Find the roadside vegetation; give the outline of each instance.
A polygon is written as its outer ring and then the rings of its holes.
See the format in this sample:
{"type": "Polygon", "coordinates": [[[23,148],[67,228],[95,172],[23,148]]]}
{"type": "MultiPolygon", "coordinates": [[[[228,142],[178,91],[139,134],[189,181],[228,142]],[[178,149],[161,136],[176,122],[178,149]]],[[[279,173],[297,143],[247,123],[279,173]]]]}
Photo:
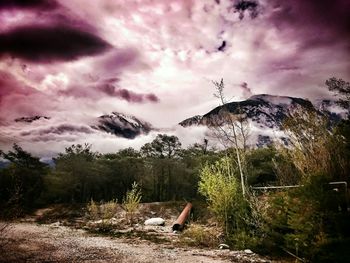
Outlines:
{"type": "MultiPolygon", "coordinates": [[[[225,150],[208,149],[208,139],[184,149],[177,137],[160,134],[150,143],[145,144],[139,151],[129,148],[116,153],[102,154],[92,151],[90,144],[70,146],[56,157],[52,166],[46,165],[16,144],[10,152],[1,152],[1,157],[11,162],[8,166],[0,170],[0,206],[2,219],[23,216],[37,208],[55,204],[75,205],[82,203],[90,220],[107,222],[113,218],[119,209],[123,209],[128,223],[132,225],[139,207],[141,202],[191,201],[202,203],[206,202],[207,211],[195,211],[209,217],[204,220],[201,215],[185,230],[181,239],[184,244],[206,247],[216,247],[223,241],[233,249],[249,249],[265,254],[288,255],[301,262],[350,262],[348,248],[350,244],[349,184],[350,158],[350,120],[344,120],[332,126],[326,118],[314,112],[301,112],[297,110],[284,122],[284,128],[290,139],[290,146],[276,145],[257,149],[247,147],[246,142],[249,133],[242,113],[238,119],[227,113],[229,129],[217,129],[214,134],[225,143],[225,150]],[[281,186],[281,188],[262,188],[265,186],[281,186]]],[[[331,77],[325,84],[340,97],[339,104],[348,105],[350,90],[349,83],[331,77]]],[[[214,82],[218,89],[218,96],[224,104],[223,82],[214,82]]],[[[0,231],[6,231],[4,226],[0,231]]]]}

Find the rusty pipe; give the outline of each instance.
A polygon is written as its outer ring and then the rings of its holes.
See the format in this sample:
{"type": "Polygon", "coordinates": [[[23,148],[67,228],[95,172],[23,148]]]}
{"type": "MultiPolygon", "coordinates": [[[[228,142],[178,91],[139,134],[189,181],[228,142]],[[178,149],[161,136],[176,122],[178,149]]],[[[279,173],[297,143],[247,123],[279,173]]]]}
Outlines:
{"type": "Polygon", "coordinates": [[[172,230],[175,231],[181,231],[184,227],[186,221],[189,216],[192,209],[192,205],[191,203],[187,203],[187,204],[177,219],[174,223],[172,227],[172,230]]]}

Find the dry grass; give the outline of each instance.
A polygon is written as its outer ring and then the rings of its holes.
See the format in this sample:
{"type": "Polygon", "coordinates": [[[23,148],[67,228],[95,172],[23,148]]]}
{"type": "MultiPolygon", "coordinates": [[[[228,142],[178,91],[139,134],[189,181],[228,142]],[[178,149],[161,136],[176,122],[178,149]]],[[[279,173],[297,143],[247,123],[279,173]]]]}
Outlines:
{"type": "Polygon", "coordinates": [[[221,234],[219,229],[215,227],[207,227],[202,225],[196,224],[192,224],[181,234],[180,239],[180,244],[186,245],[189,246],[200,247],[217,248],[218,246],[221,242],[220,236],[221,234]]]}

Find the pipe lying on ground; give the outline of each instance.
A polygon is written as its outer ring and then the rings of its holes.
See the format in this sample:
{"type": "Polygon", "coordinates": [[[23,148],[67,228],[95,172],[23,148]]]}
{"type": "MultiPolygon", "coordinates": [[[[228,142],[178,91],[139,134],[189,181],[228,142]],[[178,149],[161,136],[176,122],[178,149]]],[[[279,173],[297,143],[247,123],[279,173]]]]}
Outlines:
{"type": "Polygon", "coordinates": [[[187,219],[189,216],[192,208],[192,204],[191,203],[187,203],[187,204],[177,219],[174,223],[172,227],[172,230],[175,231],[179,231],[183,230],[185,224],[187,219]]]}

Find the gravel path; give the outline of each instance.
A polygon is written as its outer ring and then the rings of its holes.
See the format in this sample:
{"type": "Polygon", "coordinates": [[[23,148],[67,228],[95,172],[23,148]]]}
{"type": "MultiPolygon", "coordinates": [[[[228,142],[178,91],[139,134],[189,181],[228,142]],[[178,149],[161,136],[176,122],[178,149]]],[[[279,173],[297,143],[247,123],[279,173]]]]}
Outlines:
{"type": "Polygon", "coordinates": [[[186,263],[201,262],[211,262],[216,263],[223,262],[273,262],[268,260],[260,258],[254,254],[248,254],[243,252],[224,250],[211,250],[188,248],[179,248],[169,244],[156,244],[148,241],[137,239],[126,239],[95,236],[89,234],[83,230],[77,230],[62,226],[44,225],[40,225],[33,223],[15,223],[6,232],[7,243],[0,251],[0,262],[108,262],[140,262],[144,263],[149,262],[155,263],[176,262],[186,263]]]}

